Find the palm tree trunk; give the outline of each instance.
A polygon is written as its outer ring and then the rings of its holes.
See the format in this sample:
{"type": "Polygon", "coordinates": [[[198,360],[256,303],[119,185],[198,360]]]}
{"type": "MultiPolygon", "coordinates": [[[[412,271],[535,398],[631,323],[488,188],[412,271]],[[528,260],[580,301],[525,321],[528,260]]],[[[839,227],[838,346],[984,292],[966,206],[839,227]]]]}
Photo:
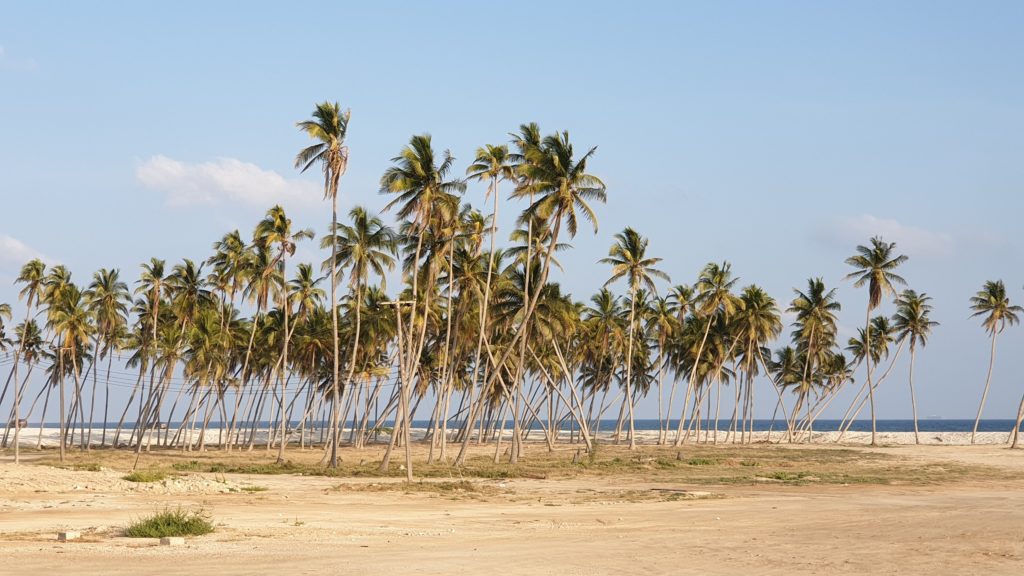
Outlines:
{"type": "Polygon", "coordinates": [[[867,375],[866,377],[868,390],[871,414],[872,426],[871,446],[877,446],[877,434],[875,406],[872,382],[872,371],[871,358],[872,354],[871,343],[871,329],[870,320],[871,306],[867,306],[865,330],[865,359],[867,375]]]}
{"type": "Polygon", "coordinates": [[[916,398],[914,386],[915,345],[915,343],[912,339],[910,347],[909,385],[912,405],[912,415],[914,424],[915,444],[920,444],[918,422],[916,403],[916,398]]]}
{"type": "Polygon", "coordinates": [[[993,330],[991,343],[990,358],[986,380],[980,405],[972,431],[971,442],[972,446],[975,443],[976,435],[980,420],[987,397],[989,389],[993,369],[996,350],[996,343],[998,331],[993,330]]]}
{"type": "Polygon", "coordinates": [[[59,442],[60,448],[59,452],[60,458],[60,463],[63,463],[63,458],[65,458],[65,430],[65,381],[65,373],[63,373],[63,345],[59,351],[60,359],[58,363],[60,386],[60,437],[59,442]]]}
{"type": "MultiPolygon", "coordinates": [[[[21,399],[20,388],[17,372],[20,359],[17,353],[14,359],[13,371],[14,385],[14,434],[13,438],[14,446],[14,464],[20,464],[20,448],[19,444],[21,423],[20,420],[20,403],[21,399]]],[[[6,430],[5,432],[5,440],[6,438],[6,430]]]]}
{"type": "Polygon", "coordinates": [[[636,290],[631,284],[630,295],[629,335],[628,340],[626,363],[626,396],[625,400],[628,407],[629,431],[629,450],[635,450],[636,448],[634,417],[632,388],[631,375],[633,341],[634,337],[635,296],[636,290]]]}
{"type": "Polygon", "coordinates": [[[282,278],[285,283],[282,288],[282,307],[284,334],[284,339],[282,347],[282,360],[279,373],[281,395],[280,402],[280,443],[277,458],[277,463],[283,463],[285,449],[288,442],[288,432],[287,428],[288,418],[286,406],[287,389],[286,391],[288,364],[289,322],[290,308],[288,296],[286,268],[287,251],[282,251],[282,278]]]}
{"type": "Polygon", "coordinates": [[[1024,397],[1022,397],[1014,427],[1014,428],[1011,434],[1011,449],[1014,449],[1018,447],[1019,433],[1022,421],[1024,421],[1024,397]]]}
{"type": "MultiPolygon", "coordinates": [[[[472,430],[476,419],[481,411],[482,401],[479,408],[473,400],[476,388],[475,384],[477,377],[480,373],[481,355],[488,318],[490,293],[495,254],[495,239],[497,227],[498,209],[497,178],[492,178],[492,188],[494,196],[494,203],[491,227],[489,256],[485,286],[484,298],[480,304],[480,323],[474,362],[473,385],[470,390],[470,411],[464,422],[463,427],[467,430],[472,430]]],[[[460,450],[454,462],[456,466],[464,465],[467,450],[472,433],[464,433],[460,450]]],[[[481,387],[480,394],[481,401],[485,392],[481,387]]]]}
{"type": "Polygon", "coordinates": [[[688,381],[688,386],[686,396],[684,400],[676,439],[674,445],[677,447],[681,445],[683,439],[682,435],[686,411],[686,406],[689,401],[690,396],[695,387],[695,380],[698,364],[711,327],[713,316],[709,316],[703,336],[696,355],[694,359],[694,363],[688,381]]]}
{"type": "Polygon", "coordinates": [[[48,382],[45,386],[45,395],[43,408],[41,417],[40,418],[40,424],[36,447],[37,451],[41,448],[42,442],[42,438],[45,425],[45,420],[50,396],[53,387],[48,382]]]}
{"type": "MultiPolygon", "coordinates": [[[[777,394],[779,405],[782,409],[784,418],[788,424],[788,416],[786,413],[785,402],[777,384],[773,380],[772,387],[777,394]]],[[[760,349],[758,349],[758,357],[764,370],[766,375],[771,373],[763,356],[760,349]]],[[[788,428],[788,437],[790,442],[792,442],[792,428],[788,428]]],[[[768,439],[770,442],[771,429],[770,427],[768,435],[768,439]]],[[[775,417],[773,413],[773,423],[775,417]]]]}
{"type": "MultiPolygon", "coordinates": [[[[339,411],[337,409],[340,401],[339,380],[339,330],[336,289],[337,283],[337,242],[332,242],[331,255],[331,280],[332,338],[332,403],[335,408],[332,412],[331,423],[331,451],[329,467],[335,470],[338,466],[339,411]]],[[[337,233],[337,190],[335,189],[331,195],[332,201],[332,233],[337,233]]]]}

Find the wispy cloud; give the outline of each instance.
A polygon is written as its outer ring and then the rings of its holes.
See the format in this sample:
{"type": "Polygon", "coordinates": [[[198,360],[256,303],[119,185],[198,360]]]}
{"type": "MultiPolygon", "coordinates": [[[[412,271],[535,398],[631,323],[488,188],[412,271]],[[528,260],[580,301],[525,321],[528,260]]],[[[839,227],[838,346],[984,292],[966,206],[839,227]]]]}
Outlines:
{"type": "Polygon", "coordinates": [[[0,45],[0,70],[7,70],[28,72],[32,72],[38,69],[38,65],[34,59],[13,55],[8,52],[3,45],[0,45]]]}
{"type": "Polygon", "coordinates": [[[899,252],[918,257],[945,257],[953,254],[956,244],[954,237],[950,234],[928,230],[923,228],[905,224],[893,219],[880,218],[870,214],[837,219],[827,227],[819,229],[816,235],[821,239],[849,246],[864,243],[874,236],[880,236],[888,242],[896,242],[899,252]]]}
{"type": "Polygon", "coordinates": [[[318,184],[310,181],[286,178],[272,170],[267,170],[251,163],[232,158],[224,158],[202,163],[187,163],[157,154],[138,166],[135,173],[139,182],[148,188],[163,192],[168,206],[206,206],[224,203],[239,203],[262,208],[277,203],[285,203],[292,206],[305,206],[314,205],[322,199],[322,192],[318,184]]]}
{"type": "Polygon", "coordinates": [[[0,234],[0,264],[7,265],[14,265],[19,266],[35,258],[48,262],[53,261],[37,250],[10,235],[0,234]]]}

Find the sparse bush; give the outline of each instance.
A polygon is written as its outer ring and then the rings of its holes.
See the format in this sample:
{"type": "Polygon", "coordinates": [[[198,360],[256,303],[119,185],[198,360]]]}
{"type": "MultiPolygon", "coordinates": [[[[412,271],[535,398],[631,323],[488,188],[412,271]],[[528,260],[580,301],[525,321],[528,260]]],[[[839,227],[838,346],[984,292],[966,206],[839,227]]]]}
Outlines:
{"type": "Polygon", "coordinates": [[[167,509],[136,521],[125,528],[124,533],[125,537],[140,538],[154,538],[184,536],[195,536],[207,534],[213,532],[214,528],[204,510],[190,511],[180,508],[174,509],[167,509]]]}
{"type": "Polygon", "coordinates": [[[687,461],[687,464],[691,466],[711,466],[717,464],[717,460],[705,458],[692,458],[687,461]]]}
{"type": "Polygon", "coordinates": [[[167,476],[165,472],[157,470],[137,470],[121,478],[124,480],[139,483],[157,482],[165,479],[167,476]]]}

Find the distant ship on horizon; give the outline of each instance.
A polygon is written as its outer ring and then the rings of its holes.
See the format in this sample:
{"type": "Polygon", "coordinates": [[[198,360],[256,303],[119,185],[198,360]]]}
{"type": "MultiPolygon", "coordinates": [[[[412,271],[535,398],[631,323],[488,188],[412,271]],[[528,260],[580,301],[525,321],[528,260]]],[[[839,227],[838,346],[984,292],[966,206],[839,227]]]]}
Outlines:
{"type": "Polygon", "coordinates": [[[932,420],[939,420],[943,419],[943,417],[939,415],[930,415],[925,417],[927,418],[925,419],[932,420]]]}

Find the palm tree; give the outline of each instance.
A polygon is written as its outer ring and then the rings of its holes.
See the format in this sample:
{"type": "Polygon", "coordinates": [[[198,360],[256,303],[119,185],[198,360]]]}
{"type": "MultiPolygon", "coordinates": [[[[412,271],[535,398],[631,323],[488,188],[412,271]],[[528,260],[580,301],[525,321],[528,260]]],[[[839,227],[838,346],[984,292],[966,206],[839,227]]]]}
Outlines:
{"type": "MultiPolygon", "coordinates": [[[[304,172],[314,165],[319,165],[324,175],[324,197],[330,199],[332,204],[331,229],[337,225],[337,196],[341,177],[346,171],[350,151],[345,143],[350,115],[349,109],[342,112],[338,103],[330,103],[325,101],[316,105],[312,115],[314,119],[298,122],[297,127],[318,142],[305,148],[298,153],[295,160],[295,167],[304,172]]],[[[330,269],[332,271],[330,299],[333,344],[332,351],[331,394],[335,412],[340,404],[339,375],[339,342],[336,286],[337,278],[333,272],[337,270],[337,258],[336,247],[332,246],[330,269]]],[[[330,467],[337,468],[337,455],[336,444],[332,444],[330,467]]]]}
{"type": "MultiPolygon", "coordinates": [[[[257,225],[254,231],[254,241],[266,247],[276,246],[278,254],[264,273],[269,274],[279,269],[280,278],[286,277],[288,256],[293,255],[298,241],[313,238],[314,234],[311,230],[293,230],[291,220],[280,205],[274,205],[257,225]]],[[[283,319],[282,345],[282,353],[278,376],[281,388],[280,407],[280,431],[281,437],[277,460],[282,463],[287,440],[286,387],[287,379],[284,374],[288,368],[289,318],[291,312],[288,300],[288,289],[283,285],[279,290],[281,311],[283,319]]]]}
{"type": "Polygon", "coordinates": [[[676,447],[682,444],[683,438],[682,432],[684,426],[686,409],[691,393],[696,391],[698,371],[711,328],[720,315],[726,321],[738,310],[742,303],[731,291],[739,279],[732,277],[731,266],[727,261],[720,264],[708,263],[701,272],[696,285],[697,295],[692,303],[707,320],[699,344],[692,358],[692,365],[675,442],[676,447]]]}
{"type": "Polygon", "coordinates": [[[771,341],[777,338],[783,328],[779,310],[775,300],[761,288],[751,284],[743,289],[740,296],[741,304],[734,320],[734,329],[746,381],[746,398],[744,404],[744,415],[749,414],[750,434],[753,435],[753,422],[754,396],[753,381],[758,372],[758,360],[763,358],[762,350],[771,341]]]}
{"type": "MultiPolygon", "coordinates": [[[[481,356],[485,333],[488,323],[488,314],[491,297],[492,273],[495,267],[496,239],[499,204],[499,185],[501,181],[514,179],[515,175],[513,162],[506,145],[487,145],[477,149],[473,163],[466,169],[467,179],[489,182],[485,198],[493,197],[493,210],[490,220],[490,244],[483,298],[479,307],[479,326],[476,350],[474,358],[474,370],[479,372],[481,356]]],[[[470,407],[472,413],[464,419],[466,429],[472,429],[476,416],[476,404],[471,397],[475,390],[475,386],[471,391],[470,407]]],[[[469,437],[467,433],[463,442],[468,443],[469,437]]],[[[463,458],[463,451],[458,458],[463,458]]]]}
{"type": "Polygon", "coordinates": [[[791,415],[790,436],[795,425],[800,406],[807,402],[808,411],[810,406],[807,396],[820,368],[828,361],[837,330],[836,314],[842,309],[835,297],[836,289],[827,290],[822,278],[813,278],[808,280],[808,286],[806,292],[794,289],[795,297],[787,311],[796,314],[795,328],[792,339],[797,346],[797,354],[804,362],[798,391],[801,395],[791,415]]]}
{"type": "MultiPolygon", "coordinates": [[[[599,178],[587,172],[588,161],[596,152],[595,146],[580,157],[576,156],[567,131],[551,135],[536,143],[537,129],[533,126],[523,126],[523,132],[529,135],[527,144],[521,147],[522,160],[517,166],[520,183],[515,192],[515,197],[528,197],[535,200],[525,209],[522,220],[535,217],[550,223],[551,233],[549,244],[536,281],[530,280],[532,293],[511,341],[494,366],[503,367],[528,332],[530,323],[537,306],[537,299],[547,283],[547,277],[563,224],[571,238],[576,235],[580,218],[590,222],[597,233],[597,218],[589,202],[606,201],[606,187],[599,178]]],[[[484,389],[491,389],[502,371],[496,369],[492,370],[484,389]]]]}
{"type": "MultiPolygon", "coordinates": [[[[96,362],[101,358],[101,354],[107,358],[108,362],[106,373],[104,420],[101,445],[105,445],[109,408],[110,376],[112,365],[113,351],[117,348],[119,335],[127,325],[128,307],[130,297],[127,284],[120,280],[118,269],[102,269],[94,274],[93,280],[87,291],[88,305],[96,320],[97,334],[94,351],[93,390],[94,396],[97,382],[96,362]],[[101,343],[104,348],[100,350],[101,343]]],[[[90,413],[90,437],[92,426],[92,413],[90,413]]],[[[86,446],[91,443],[87,439],[86,446]]]]}
{"type": "Polygon", "coordinates": [[[71,284],[61,291],[59,300],[51,304],[52,312],[49,322],[51,328],[56,335],[60,344],[59,351],[59,360],[61,367],[59,378],[60,388],[60,461],[64,460],[67,427],[65,420],[65,407],[64,368],[68,366],[74,378],[76,391],[80,390],[81,365],[83,360],[81,350],[85,349],[93,330],[92,317],[78,288],[71,284]],[[66,358],[69,363],[64,363],[66,358]]]}
{"type": "MultiPolygon", "coordinates": [[[[865,327],[870,324],[871,312],[880,305],[883,296],[896,294],[894,284],[905,285],[906,281],[894,272],[897,267],[907,261],[907,255],[895,255],[896,243],[888,243],[878,236],[871,238],[871,247],[857,245],[857,254],[846,259],[846,263],[856,269],[845,277],[854,280],[854,287],[868,286],[868,303],[865,319],[865,327]]],[[[877,435],[875,409],[872,381],[872,366],[869,354],[865,356],[867,386],[870,402],[872,425],[872,446],[877,445],[877,435]]],[[[870,329],[866,329],[867,347],[871,349],[870,336],[870,329]]]]}
{"type": "MultiPolygon", "coordinates": [[[[407,333],[399,337],[399,347],[403,346],[402,339],[407,338],[403,356],[405,363],[400,368],[404,388],[410,385],[415,366],[422,351],[422,345],[415,344],[424,342],[427,326],[425,319],[421,324],[419,333],[415,330],[418,306],[422,306],[422,316],[426,318],[430,299],[428,290],[420,303],[419,270],[424,242],[433,224],[453,219],[457,215],[459,206],[458,196],[467,188],[462,180],[448,178],[454,164],[454,158],[448,150],[443,153],[440,163],[437,163],[430,135],[414,135],[397,157],[392,158],[393,165],[386,170],[380,181],[380,193],[397,195],[384,207],[385,211],[397,206],[396,214],[399,218],[409,220],[407,238],[416,237],[416,246],[409,266],[413,303],[410,307],[407,333]]],[[[406,441],[407,477],[411,479],[411,452],[406,441]]],[[[403,413],[403,430],[407,433],[411,424],[408,420],[408,413],[403,413]]],[[[388,463],[386,457],[382,467],[388,463]]]]}
{"type": "Polygon", "coordinates": [[[1018,305],[1011,305],[1005,286],[1002,280],[986,281],[982,289],[975,294],[970,300],[971,308],[973,312],[972,317],[983,317],[983,327],[991,336],[990,360],[981,402],[972,431],[971,443],[974,444],[978,427],[989,389],[995,358],[997,336],[1008,326],[1016,325],[1019,321],[1019,314],[1024,312],[1024,308],[1018,305]]]}
{"type": "Polygon", "coordinates": [[[657,335],[658,357],[656,363],[658,374],[658,417],[659,429],[658,444],[664,444],[667,432],[667,427],[663,409],[663,383],[666,364],[666,350],[667,344],[676,334],[680,330],[681,325],[677,317],[677,305],[671,297],[658,297],[650,305],[647,316],[648,330],[657,335]]]}
{"type": "Polygon", "coordinates": [[[909,338],[910,363],[909,370],[909,383],[914,423],[915,443],[920,444],[919,436],[915,394],[913,380],[916,347],[918,343],[923,347],[927,345],[927,340],[933,328],[940,323],[930,320],[931,304],[931,298],[924,293],[919,294],[912,290],[903,290],[896,302],[897,310],[893,319],[893,327],[896,332],[897,341],[901,342],[909,338]]]}
{"type": "Polygon", "coordinates": [[[645,287],[652,293],[658,293],[653,278],[659,278],[669,282],[668,275],[653,267],[662,259],[645,256],[649,241],[632,228],[628,227],[615,236],[616,241],[609,250],[609,256],[598,262],[612,266],[612,275],[606,283],[605,287],[622,278],[626,278],[629,288],[630,309],[629,313],[626,362],[626,395],[624,401],[628,406],[630,450],[636,449],[633,407],[634,399],[631,385],[632,375],[635,308],[634,302],[638,289],[645,287]]]}
{"type": "MultiPolygon", "coordinates": [[[[381,278],[383,288],[387,272],[394,268],[397,245],[397,236],[379,217],[371,215],[364,207],[357,206],[349,212],[350,225],[336,224],[333,233],[321,239],[321,248],[331,247],[332,258],[323,263],[325,270],[333,276],[341,274],[341,270],[350,268],[349,279],[355,305],[355,328],[348,370],[342,390],[349,390],[356,367],[356,359],[359,354],[359,343],[361,336],[361,314],[364,290],[371,271],[381,278]],[[336,265],[340,268],[331,273],[329,265],[336,265]]],[[[332,429],[331,462],[337,462],[337,447],[340,435],[338,425],[339,410],[332,411],[332,429]]]]}
{"type": "MultiPolygon", "coordinates": [[[[32,314],[33,307],[39,305],[43,290],[46,277],[46,266],[40,259],[33,259],[22,267],[15,283],[24,285],[19,294],[19,298],[24,298],[26,302],[26,308],[25,325],[27,325],[32,314]]],[[[14,420],[15,424],[14,441],[14,462],[19,463],[20,415],[20,403],[21,399],[17,371],[26,346],[29,341],[24,333],[19,339],[19,345],[16,351],[12,372],[15,387],[14,402],[14,420]]]]}

